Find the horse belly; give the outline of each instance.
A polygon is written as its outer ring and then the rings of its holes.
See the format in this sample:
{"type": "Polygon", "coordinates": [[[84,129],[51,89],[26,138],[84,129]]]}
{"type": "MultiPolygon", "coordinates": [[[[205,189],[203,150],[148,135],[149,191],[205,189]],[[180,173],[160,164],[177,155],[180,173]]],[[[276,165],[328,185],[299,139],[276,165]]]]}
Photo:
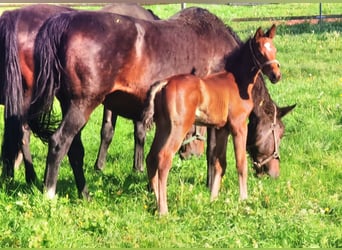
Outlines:
{"type": "Polygon", "coordinates": [[[228,116],[228,101],[229,99],[225,90],[226,89],[210,84],[207,82],[201,81],[199,87],[201,94],[202,98],[201,99],[201,103],[197,106],[195,114],[196,114],[196,124],[200,125],[220,127],[224,126],[226,124],[228,116]]]}
{"type": "Polygon", "coordinates": [[[121,91],[114,91],[116,92],[110,94],[106,96],[105,100],[103,103],[106,108],[111,110],[116,114],[124,117],[130,119],[136,120],[140,120],[141,118],[143,103],[140,99],[135,96],[125,92],[121,91]]]}
{"type": "Polygon", "coordinates": [[[227,122],[227,115],[226,115],[222,113],[226,113],[216,110],[202,110],[199,108],[197,108],[195,112],[195,121],[196,125],[208,126],[223,127],[227,122]]]}

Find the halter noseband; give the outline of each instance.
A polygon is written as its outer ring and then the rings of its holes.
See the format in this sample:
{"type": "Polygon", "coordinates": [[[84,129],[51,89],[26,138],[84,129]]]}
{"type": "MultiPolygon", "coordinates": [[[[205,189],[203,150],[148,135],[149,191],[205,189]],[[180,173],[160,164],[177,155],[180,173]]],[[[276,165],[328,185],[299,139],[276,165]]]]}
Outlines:
{"type": "Polygon", "coordinates": [[[262,65],[257,58],[252,45],[252,39],[250,39],[249,44],[250,51],[252,55],[253,61],[255,65],[258,69],[258,70],[262,70],[265,66],[275,63],[278,63],[276,64],[280,65],[279,61],[275,59],[273,60],[269,60],[265,62],[262,65]]]}
{"type": "Polygon", "coordinates": [[[274,159],[280,159],[279,148],[279,147],[276,136],[276,122],[277,112],[277,108],[274,103],[273,105],[274,109],[274,119],[272,124],[271,125],[271,132],[273,133],[274,143],[274,149],[275,147],[273,154],[272,154],[260,162],[253,162],[253,165],[258,168],[260,168],[271,160],[274,159]]]}

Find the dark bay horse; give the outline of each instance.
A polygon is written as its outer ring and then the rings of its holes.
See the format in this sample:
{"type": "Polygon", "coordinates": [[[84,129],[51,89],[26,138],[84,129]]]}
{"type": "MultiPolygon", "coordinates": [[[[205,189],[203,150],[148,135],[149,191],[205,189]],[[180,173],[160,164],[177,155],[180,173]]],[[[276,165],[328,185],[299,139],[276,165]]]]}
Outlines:
{"type": "MultiPolygon", "coordinates": [[[[30,130],[26,122],[27,113],[31,100],[31,92],[32,94],[34,68],[33,55],[34,41],[40,27],[46,19],[58,13],[68,11],[77,11],[70,8],[44,4],[37,4],[10,11],[5,11],[0,18],[0,87],[1,104],[5,104],[4,135],[2,146],[2,155],[3,167],[2,176],[6,178],[14,178],[14,162],[18,151],[22,152],[25,166],[25,171],[26,181],[29,183],[36,181],[36,176],[29,147],[30,141],[30,130]]],[[[139,18],[154,19],[157,17],[151,12],[146,10],[139,5],[131,3],[114,3],[104,7],[101,11],[120,13],[133,16],[139,18]]],[[[112,114],[108,111],[103,114],[105,114],[102,127],[106,129],[106,123],[112,114]]],[[[71,165],[83,162],[69,154],[71,165]]],[[[106,138],[102,138],[101,143],[106,142],[106,138]]],[[[77,153],[83,155],[83,150],[77,153]]],[[[104,132],[102,134],[109,134],[104,132]]]]}
{"type": "Polygon", "coordinates": [[[228,133],[232,133],[235,154],[236,166],[239,178],[240,200],[247,199],[247,157],[246,153],[247,133],[247,120],[253,108],[252,90],[260,72],[266,75],[274,84],[281,79],[279,63],[276,59],[276,49],[273,44],[276,28],[274,24],[265,34],[260,27],[256,32],[255,35],[233,53],[230,59],[231,65],[224,71],[200,78],[190,74],[174,76],[163,81],[158,82],[152,86],[147,98],[148,107],[144,112],[143,124],[151,124],[154,115],[156,127],[155,136],[149,153],[146,160],[149,180],[152,188],[156,195],[159,213],[164,214],[168,213],[167,200],[167,177],[172,164],[172,160],[175,153],[180,147],[187,132],[194,123],[216,128],[216,148],[215,153],[218,159],[215,165],[213,185],[211,191],[211,200],[218,196],[221,179],[226,169],[226,154],[228,133]]]}
{"type": "Polygon", "coordinates": [[[29,149],[30,131],[26,123],[27,112],[30,104],[33,85],[33,66],[34,68],[33,55],[34,41],[39,28],[46,19],[54,14],[66,11],[71,11],[72,9],[66,7],[43,4],[37,4],[10,11],[5,11],[0,18],[0,94],[1,104],[5,105],[4,114],[4,135],[2,145],[3,177],[14,177],[14,162],[19,151],[23,152],[23,157],[25,165],[26,181],[30,183],[36,179],[36,174],[33,167],[31,154],[29,149]]]}
{"type": "Polygon", "coordinates": [[[253,162],[254,169],[257,176],[261,176],[266,173],[272,177],[275,178],[279,177],[280,173],[280,151],[279,146],[285,130],[285,127],[281,119],[283,117],[295,108],[295,104],[290,106],[278,107],[271,98],[266,87],[262,82],[257,80],[253,87],[252,94],[254,105],[253,109],[249,117],[247,143],[247,150],[253,162]]]}
{"type": "MultiPolygon", "coordinates": [[[[33,100],[30,110],[30,119],[29,124],[33,132],[42,138],[49,141],[49,146],[45,178],[45,185],[48,196],[53,197],[56,191],[57,178],[60,162],[67,152],[75,151],[81,147],[80,140],[72,140],[76,137],[80,137],[81,130],[88,120],[90,115],[95,108],[102,103],[105,107],[118,115],[135,120],[140,121],[147,91],[153,82],[177,74],[194,72],[201,77],[224,69],[225,65],[225,59],[232,51],[232,44],[236,43],[223,22],[206,10],[199,8],[189,8],[181,11],[168,20],[154,21],[149,21],[108,13],[92,12],[84,11],[59,14],[47,20],[37,35],[35,51],[35,69],[36,83],[34,87],[33,100]],[[52,122],[50,112],[55,94],[62,104],[63,119],[58,128],[50,138],[43,135],[49,135],[49,129],[52,122]]],[[[74,172],[78,189],[83,195],[88,196],[82,166],[74,172]]]]}
{"type": "MultiPolygon", "coordinates": [[[[109,109],[104,108],[103,113],[103,118],[101,130],[101,141],[98,153],[94,167],[95,170],[103,170],[105,164],[107,152],[110,144],[114,135],[115,127],[117,119],[117,114],[109,109]]],[[[146,9],[139,5],[134,3],[112,3],[104,7],[99,11],[103,11],[121,14],[145,20],[159,20],[161,19],[151,11],[146,9]]],[[[143,127],[139,121],[133,121],[134,125],[134,152],[133,169],[140,171],[143,171],[144,151],[143,152],[146,134],[143,127]]]]}
{"type": "MultiPolygon", "coordinates": [[[[117,118],[117,115],[108,109],[104,109],[102,126],[101,131],[101,141],[96,161],[94,167],[95,170],[103,170],[105,163],[107,151],[114,135],[115,126],[117,118]]],[[[182,159],[186,159],[192,155],[200,155],[204,152],[205,140],[206,140],[204,136],[206,129],[205,127],[193,126],[187,135],[187,138],[184,140],[183,145],[179,152],[182,159]]],[[[104,11],[121,14],[147,20],[160,20],[160,18],[151,11],[145,9],[139,5],[132,3],[111,3],[100,10],[104,11]]],[[[133,169],[139,171],[143,172],[144,150],[146,131],[139,121],[133,121],[134,125],[134,152],[133,169]]]]}

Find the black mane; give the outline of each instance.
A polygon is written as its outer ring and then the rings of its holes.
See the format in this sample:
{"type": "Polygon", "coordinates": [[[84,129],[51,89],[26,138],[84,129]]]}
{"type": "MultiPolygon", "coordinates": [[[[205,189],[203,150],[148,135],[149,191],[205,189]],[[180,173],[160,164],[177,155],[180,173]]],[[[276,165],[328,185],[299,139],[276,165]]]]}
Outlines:
{"type": "MultiPolygon", "coordinates": [[[[274,104],[277,107],[276,103],[272,100],[266,85],[265,79],[264,79],[262,74],[259,75],[253,88],[252,93],[253,98],[254,106],[253,110],[250,116],[250,120],[258,118],[259,119],[264,119],[266,115],[269,119],[273,119],[274,113],[274,104]]],[[[231,54],[226,57],[226,70],[230,69],[234,63],[235,59],[238,55],[240,50],[236,48],[231,54]]],[[[227,26],[228,32],[233,36],[237,43],[240,48],[248,43],[249,39],[244,43],[238,36],[231,28],[232,27],[227,26]]]]}
{"type": "Polygon", "coordinates": [[[191,25],[191,26],[199,35],[204,33],[208,31],[209,30],[217,31],[218,34],[222,32],[224,26],[226,25],[215,15],[214,15],[207,10],[202,8],[195,7],[191,7],[183,10],[179,12],[172,16],[169,20],[172,20],[177,19],[178,21],[182,21],[184,25],[191,25]]]}

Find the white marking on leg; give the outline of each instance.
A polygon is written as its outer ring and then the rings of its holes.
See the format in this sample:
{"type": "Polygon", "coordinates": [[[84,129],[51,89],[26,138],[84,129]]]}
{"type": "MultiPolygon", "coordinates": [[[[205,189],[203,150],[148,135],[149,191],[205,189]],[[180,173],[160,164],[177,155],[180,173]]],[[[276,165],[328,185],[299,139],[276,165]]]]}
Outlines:
{"type": "Polygon", "coordinates": [[[240,196],[240,200],[246,200],[248,198],[247,185],[247,176],[245,176],[239,175],[239,180],[240,196]]]}
{"type": "Polygon", "coordinates": [[[54,188],[51,188],[47,190],[46,195],[48,199],[53,199],[55,196],[55,192],[54,188]]]}

